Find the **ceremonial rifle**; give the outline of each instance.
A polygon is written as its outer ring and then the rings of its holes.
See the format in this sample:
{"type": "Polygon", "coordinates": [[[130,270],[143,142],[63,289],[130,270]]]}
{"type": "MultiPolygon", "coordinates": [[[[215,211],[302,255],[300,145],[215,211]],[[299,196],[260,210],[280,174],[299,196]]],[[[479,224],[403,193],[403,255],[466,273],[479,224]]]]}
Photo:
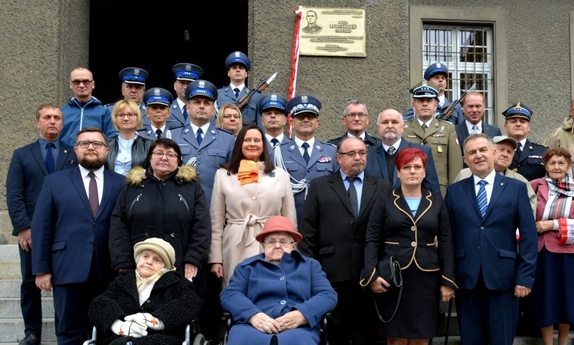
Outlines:
{"type": "Polygon", "coordinates": [[[442,112],[437,117],[438,119],[447,120],[453,113],[457,105],[463,103],[464,99],[467,94],[468,93],[476,90],[476,83],[475,83],[471,86],[472,87],[465,92],[464,92],[460,98],[453,102],[442,112]]]}
{"type": "Polygon", "coordinates": [[[243,109],[245,105],[249,102],[252,97],[256,92],[260,92],[264,91],[275,78],[277,76],[277,72],[275,72],[269,79],[262,81],[262,82],[258,87],[258,88],[252,90],[239,99],[236,104],[240,109],[243,109]]]}

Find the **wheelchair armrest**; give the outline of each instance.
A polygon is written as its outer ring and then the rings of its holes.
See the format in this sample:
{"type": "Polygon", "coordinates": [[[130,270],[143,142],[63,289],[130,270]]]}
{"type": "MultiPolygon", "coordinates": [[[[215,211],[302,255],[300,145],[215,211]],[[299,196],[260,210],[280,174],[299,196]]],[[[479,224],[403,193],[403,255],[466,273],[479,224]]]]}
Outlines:
{"type": "Polygon", "coordinates": [[[83,345],[95,345],[96,343],[97,330],[95,326],[94,326],[92,330],[92,335],[91,339],[87,340],[83,342],[83,345]]]}

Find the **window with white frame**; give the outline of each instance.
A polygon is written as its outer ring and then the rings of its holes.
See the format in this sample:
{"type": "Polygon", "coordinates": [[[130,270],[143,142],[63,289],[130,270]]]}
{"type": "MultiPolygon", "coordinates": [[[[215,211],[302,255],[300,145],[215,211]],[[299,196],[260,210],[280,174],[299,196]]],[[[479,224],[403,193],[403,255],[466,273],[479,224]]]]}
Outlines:
{"type": "Polygon", "coordinates": [[[422,49],[423,71],[431,64],[437,62],[445,64],[449,70],[448,85],[445,95],[451,100],[458,99],[466,91],[476,84],[476,91],[481,92],[485,97],[486,108],[484,121],[488,123],[494,123],[493,108],[494,93],[493,86],[493,31],[491,26],[477,26],[451,25],[432,23],[423,23],[422,49]]]}

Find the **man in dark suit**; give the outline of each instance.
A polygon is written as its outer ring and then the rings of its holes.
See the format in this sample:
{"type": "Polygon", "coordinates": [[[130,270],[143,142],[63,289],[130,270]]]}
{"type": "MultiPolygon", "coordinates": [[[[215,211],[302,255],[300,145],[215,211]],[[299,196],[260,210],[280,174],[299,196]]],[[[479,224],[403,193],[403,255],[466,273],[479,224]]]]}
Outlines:
{"type": "Polygon", "coordinates": [[[513,157],[513,160],[509,168],[521,174],[529,181],[546,176],[546,171],[541,158],[548,148],[544,145],[528,140],[527,137],[531,130],[530,121],[533,111],[519,101],[506,110],[501,114],[505,116],[505,121],[504,128],[508,136],[516,140],[518,144],[518,146],[513,157]]]}
{"type": "Polygon", "coordinates": [[[442,195],[431,152],[429,147],[421,144],[411,143],[401,138],[404,131],[404,125],[402,116],[396,109],[387,109],[380,113],[377,120],[378,132],[382,139],[382,145],[369,151],[368,156],[368,163],[365,172],[370,175],[381,177],[393,184],[393,188],[400,186],[400,181],[398,178],[394,160],[397,152],[405,148],[412,147],[418,148],[424,151],[428,157],[428,161],[426,167],[426,174],[423,183],[423,187],[438,195],[442,195]]]}
{"type": "Polygon", "coordinates": [[[457,292],[457,308],[462,344],[489,344],[513,345],[519,310],[519,299],[528,295],[533,285],[537,254],[537,231],[529,201],[525,183],[499,174],[494,170],[494,156],[492,140],[484,133],[470,135],[465,142],[465,160],[473,175],[448,187],[445,201],[449,212],[455,242],[456,270],[459,288],[457,292]],[[521,236],[515,236],[517,227],[521,236]]]}
{"type": "MultiPolygon", "coordinates": [[[[483,121],[485,106],[484,96],[478,92],[470,92],[464,97],[464,102],[462,107],[465,118],[465,120],[455,126],[457,138],[460,145],[461,152],[464,156],[463,142],[471,134],[483,133],[491,138],[502,135],[500,128],[488,124],[483,121]]],[[[466,162],[463,167],[467,167],[466,162]]]]}
{"type": "Polygon", "coordinates": [[[311,184],[304,206],[302,219],[299,229],[304,238],[298,248],[304,254],[315,258],[320,262],[338,296],[338,303],[328,324],[328,336],[330,345],[349,344],[350,339],[354,345],[375,344],[377,324],[372,301],[361,289],[359,284],[360,272],[363,267],[363,262],[366,228],[370,212],[380,194],[390,192],[392,188],[391,183],[375,176],[370,176],[364,172],[367,161],[367,150],[364,142],[356,138],[345,138],[338,145],[336,157],[341,169],[332,174],[314,179],[311,184]]]}
{"type": "Polygon", "coordinates": [[[354,137],[359,138],[365,142],[367,149],[376,148],[381,145],[381,140],[377,138],[370,136],[366,131],[369,121],[367,106],[365,102],[357,100],[351,100],[346,104],[343,114],[343,125],[347,128],[347,132],[340,137],[329,140],[328,142],[336,146],[340,143],[341,140],[347,137],[354,137]]]}
{"type": "Polygon", "coordinates": [[[35,283],[35,278],[32,273],[31,248],[31,224],[37,199],[41,189],[45,176],[52,172],[74,167],[77,163],[76,156],[72,147],[67,145],[60,140],[59,136],[63,127],[63,115],[60,107],[46,103],[40,105],[37,110],[35,124],[39,134],[39,139],[32,143],[15,150],[11,160],[6,180],[7,202],[9,214],[13,228],[13,235],[18,237],[22,282],[20,292],[20,303],[25,326],[25,338],[20,341],[20,345],[28,345],[41,344],[42,318],[41,293],[35,283]]]}
{"type": "Polygon", "coordinates": [[[108,152],[106,137],[98,127],[88,127],[78,132],[75,149],[80,166],[54,173],[46,177],[39,196],[32,222],[32,270],[36,277],[36,284],[41,290],[49,291],[53,290],[54,307],[58,323],[56,333],[59,345],[81,344],[90,333],[90,323],[87,314],[91,299],[104,291],[113,276],[108,245],[110,217],[118,196],[124,184],[124,176],[108,170],[104,166],[108,152]]]}

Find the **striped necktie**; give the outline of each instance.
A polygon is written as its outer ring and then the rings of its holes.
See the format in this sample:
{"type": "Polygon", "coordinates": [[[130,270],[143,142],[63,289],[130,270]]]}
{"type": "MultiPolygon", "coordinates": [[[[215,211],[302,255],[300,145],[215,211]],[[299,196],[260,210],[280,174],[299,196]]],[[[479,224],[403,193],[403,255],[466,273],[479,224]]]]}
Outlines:
{"type": "Polygon", "coordinates": [[[481,180],[477,183],[481,186],[479,186],[479,190],[477,194],[477,200],[480,212],[482,217],[484,217],[487,209],[488,204],[487,195],[486,191],[485,186],[487,183],[485,180],[481,180]]]}

